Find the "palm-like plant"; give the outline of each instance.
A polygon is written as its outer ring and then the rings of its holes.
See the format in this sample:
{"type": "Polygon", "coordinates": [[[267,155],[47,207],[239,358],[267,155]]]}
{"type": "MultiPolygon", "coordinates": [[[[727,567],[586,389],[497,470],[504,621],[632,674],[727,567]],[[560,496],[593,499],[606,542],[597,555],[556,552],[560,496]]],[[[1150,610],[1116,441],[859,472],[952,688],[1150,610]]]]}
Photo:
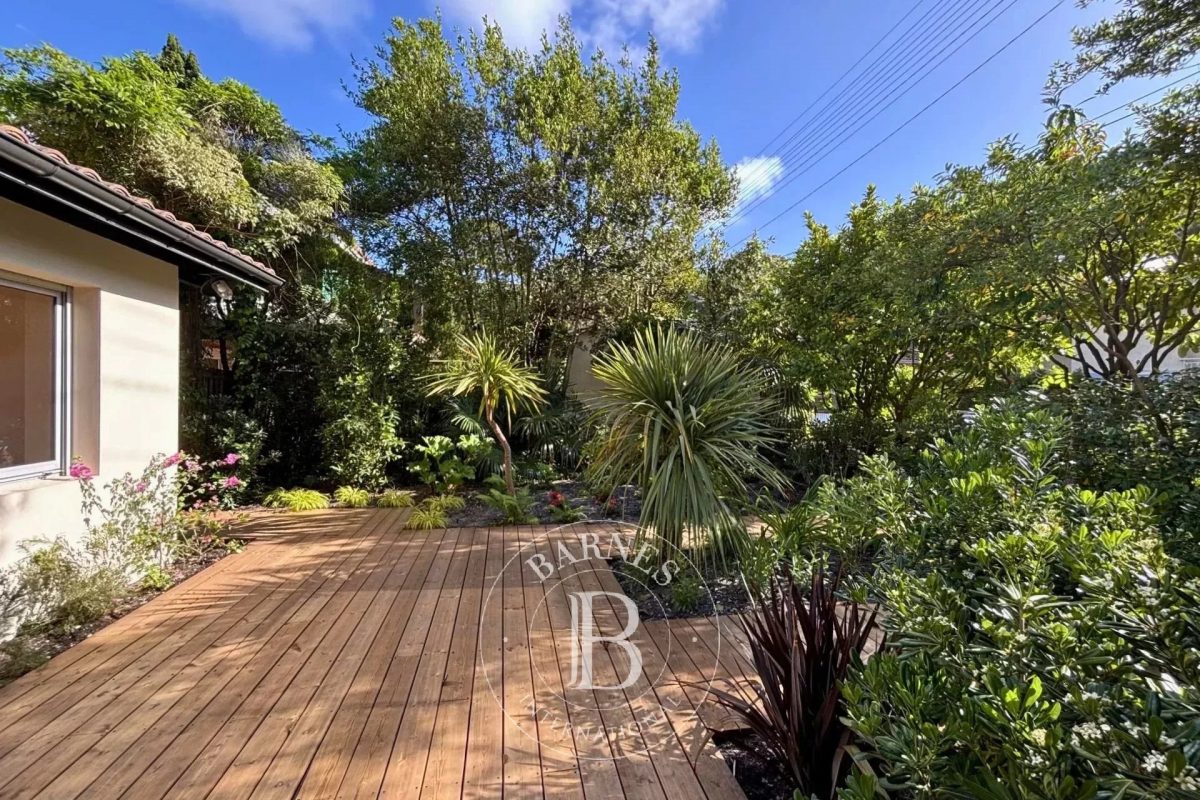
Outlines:
{"type": "Polygon", "coordinates": [[[511,445],[497,418],[498,409],[503,404],[510,429],[512,415],[523,410],[537,410],[545,403],[546,393],[535,371],[518,363],[512,352],[501,348],[494,338],[484,333],[459,336],[456,343],[457,353],[453,358],[437,361],[438,369],[427,378],[429,395],[467,396],[479,393],[478,416],[486,422],[502,451],[504,480],[509,494],[515,494],[511,445]]]}
{"type": "Polygon", "coordinates": [[[588,470],[592,484],[610,487],[635,482],[643,492],[640,527],[676,548],[682,546],[685,534],[696,544],[707,534],[716,554],[724,558],[730,533],[745,532],[735,505],[748,497],[747,480],[756,480],[775,488],[782,488],[785,479],[764,455],[778,442],[771,426],[773,407],[762,372],[747,366],[730,348],[705,342],[690,333],[656,327],[638,334],[631,345],[618,344],[597,359],[593,372],[603,385],[595,401],[602,432],[588,470]]]}

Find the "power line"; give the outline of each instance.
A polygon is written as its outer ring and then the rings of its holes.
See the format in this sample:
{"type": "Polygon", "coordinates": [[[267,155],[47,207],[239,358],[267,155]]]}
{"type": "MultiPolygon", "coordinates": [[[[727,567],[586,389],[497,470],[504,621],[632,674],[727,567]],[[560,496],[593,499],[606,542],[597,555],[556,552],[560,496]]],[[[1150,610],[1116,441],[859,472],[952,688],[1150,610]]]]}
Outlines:
{"type": "Polygon", "coordinates": [[[964,28],[954,31],[955,38],[901,75],[899,83],[889,88],[877,88],[869,94],[871,105],[861,110],[848,109],[823,130],[801,140],[787,154],[792,173],[786,180],[769,186],[771,192],[756,198],[743,206],[726,225],[736,224],[767,201],[771,195],[795,181],[827,156],[898,102],[975,38],[1012,8],[1020,0],[1010,0],[1001,8],[1002,0],[998,0],[977,17],[969,20],[964,28]],[[809,150],[802,155],[796,155],[808,144],[809,150]]]}
{"type": "Polygon", "coordinates": [[[918,9],[924,0],[918,0],[888,31],[860,56],[858,60],[844,72],[804,109],[781,129],[756,153],[755,157],[760,156],[777,140],[840,83],[848,76],[884,41],[894,33],[907,18],[918,9]]]}
{"type": "Polygon", "coordinates": [[[738,242],[735,248],[747,241],[759,231],[768,227],[792,211],[813,195],[828,185],[887,142],[998,57],[1064,4],[1067,0],[1057,0],[1053,6],[1033,21],[956,82],[873,145],[820,184],[738,242]]]}
{"type": "MultiPolygon", "coordinates": [[[[852,81],[827,102],[808,120],[777,148],[777,153],[790,152],[795,149],[793,143],[813,127],[827,124],[823,117],[828,116],[836,117],[847,109],[841,99],[850,95],[849,101],[856,103],[866,90],[870,89],[871,82],[891,65],[888,61],[906,60],[943,32],[948,21],[954,18],[945,13],[922,33],[917,34],[914,41],[910,41],[910,34],[920,26],[932,19],[948,5],[953,6],[954,0],[940,0],[911,25],[881,53],[852,81]],[[892,58],[894,51],[898,57],[892,58]]],[[[741,187],[745,197],[754,194],[767,182],[757,179],[748,182],[741,187]]],[[[832,90],[832,86],[823,93],[822,97],[832,90]]],[[[820,98],[808,107],[815,106],[820,98]]],[[[969,8],[967,14],[975,9],[969,8]]]]}

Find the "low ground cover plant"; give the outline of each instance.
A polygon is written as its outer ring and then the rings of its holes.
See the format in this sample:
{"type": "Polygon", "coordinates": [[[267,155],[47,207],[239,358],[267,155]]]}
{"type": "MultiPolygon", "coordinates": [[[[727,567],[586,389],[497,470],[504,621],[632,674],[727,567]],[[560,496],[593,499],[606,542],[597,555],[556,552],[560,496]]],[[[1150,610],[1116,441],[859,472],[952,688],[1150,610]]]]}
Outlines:
{"type": "Polygon", "coordinates": [[[385,489],[376,500],[376,504],[382,508],[407,508],[412,507],[415,503],[415,494],[412,490],[394,489],[385,489]]]}
{"type": "Polygon", "coordinates": [[[334,493],[334,498],[337,503],[345,507],[354,508],[365,508],[369,506],[371,498],[368,491],[361,488],[346,486],[341,486],[336,489],[334,493]]]}
{"type": "Polygon", "coordinates": [[[294,512],[309,511],[328,508],[330,504],[329,497],[321,492],[311,489],[302,488],[284,489],[280,488],[272,491],[263,499],[263,505],[269,508],[279,508],[294,512]]]}

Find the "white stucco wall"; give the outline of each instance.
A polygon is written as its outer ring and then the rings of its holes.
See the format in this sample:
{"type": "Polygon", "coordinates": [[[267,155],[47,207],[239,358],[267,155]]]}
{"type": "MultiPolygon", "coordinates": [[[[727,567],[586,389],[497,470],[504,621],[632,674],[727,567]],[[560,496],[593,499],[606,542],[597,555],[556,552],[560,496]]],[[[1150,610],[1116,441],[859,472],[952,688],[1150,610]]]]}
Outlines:
{"type": "MultiPolygon", "coordinates": [[[[154,453],[171,453],[177,448],[179,379],[178,271],[176,267],[0,198],[0,270],[69,287],[71,308],[71,395],[69,399],[71,426],[68,454],[80,456],[96,470],[100,481],[129,472],[139,472],[154,453]]],[[[59,535],[78,536],[82,531],[77,484],[66,477],[0,482],[0,567],[19,557],[21,541],[59,535]]]]}

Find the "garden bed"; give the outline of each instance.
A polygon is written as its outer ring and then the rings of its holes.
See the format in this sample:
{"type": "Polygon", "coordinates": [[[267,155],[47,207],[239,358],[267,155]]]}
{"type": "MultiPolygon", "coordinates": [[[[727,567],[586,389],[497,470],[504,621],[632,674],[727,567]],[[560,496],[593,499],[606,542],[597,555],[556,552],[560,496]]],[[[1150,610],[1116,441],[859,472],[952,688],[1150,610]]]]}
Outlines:
{"type": "MultiPolygon", "coordinates": [[[[578,509],[583,515],[583,520],[607,520],[636,524],[640,510],[640,496],[632,486],[621,487],[614,493],[613,502],[606,503],[593,497],[581,482],[570,480],[554,481],[549,487],[531,490],[533,501],[530,512],[539,524],[563,524],[552,513],[550,498],[555,491],[562,496],[562,502],[578,509]]],[[[449,513],[449,526],[454,527],[486,527],[504,524],[500,513],[480,500],[476,491],[466,490],[460,494],[466,502],[465,508],[449,513]]]]}
{"type": "Polygon", "coordinates": [[[0,643],[0,687],[15,680],[157,597],[173,587],[239,549],[219,545],[210,548],[202,553],[175,563],[167,572],[171,579],[171,585],[161,589],[153,589],[138,585],[131,588],[130,594],[124,597],[105,614],[89,622],[65,630],[59,628],[41,632],[23,631],[11,639],[0,643]]]}
{"type": "Polygon", "coordinates": [[[668,619],[699,616],[708,616],[743,613],[751,607],[750,599],[740,575],[733,569],[714,571],[695,561],[696,570],[686,568],[664,587],[647,577],[643,570],[620,557],[609,558],[609,564],[626,595],[636,603],[641,619],[668,619]],[[695,584],[694,588],[684,586],[688,582],[695,584]]]}
{"type": "Polygon", "coordinates": [[[767,755],[765,746],[757,735],[745,730],[717,732],[714,736],[714,742],[748,800],[792,800],[795,792],[793,780],[785,768],[767,755]]]}

